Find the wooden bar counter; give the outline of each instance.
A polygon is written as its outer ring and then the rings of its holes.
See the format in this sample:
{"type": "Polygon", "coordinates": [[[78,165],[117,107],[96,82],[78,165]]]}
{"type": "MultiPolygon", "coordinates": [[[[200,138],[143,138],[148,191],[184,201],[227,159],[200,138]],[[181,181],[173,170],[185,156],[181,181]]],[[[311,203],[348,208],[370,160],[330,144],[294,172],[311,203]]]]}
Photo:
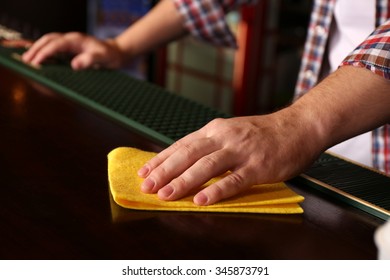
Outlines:
{"type": "Polygon", "coordinates": [[[129,210],[121,208],[112,202],[108,188],[107,167],[107,154],[113,149],[120,146],[130,146],[157,152],[164,148],[118,124],[69,100],[50,89],[0,66],[0,156],[1,201],[0,222],[0,258],[5,259],[226,259],[375,259],[378,253],[373,240],[374,231],[383,221],[348,205],[335,201],[316,191],[300,185],[290,185],[294,190],[305,197],[303,206],[305,212],[301,215],[217,214],[205,213],[151,212],[129,210]]]}

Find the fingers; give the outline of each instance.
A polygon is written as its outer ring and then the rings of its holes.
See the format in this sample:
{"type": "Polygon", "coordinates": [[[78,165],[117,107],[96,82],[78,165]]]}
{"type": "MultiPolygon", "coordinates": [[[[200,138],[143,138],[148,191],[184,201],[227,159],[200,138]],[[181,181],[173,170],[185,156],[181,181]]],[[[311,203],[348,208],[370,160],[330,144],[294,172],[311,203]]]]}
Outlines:
{"type": "MultiPolygon", "coordinates": [[[[232,169],[240,164],[235,159],[234,152],[222,147],[217,143],[209,138],[201,138],[188,142],[189,141],[179,142],[164,151],[149,162],[147,166],[152,169],[141,186],[141,190],[146,193],[157,193],[159,198],[163,200],[175,200],[183,197],[187,195],[197,188],[203,185],[212,178],[232,169]]],[[[251,177],[245,175],[244,169],[233,172],[218,182],[211,185],[200,192],[194,198],[194,203],[198,205],[209,205],[234,195],[250,187],[252,182],[251,177]]]]}
{"type": "MultiPolygon", "coordinates": [[[[183,151],[178,150],[177,153],[171,156],[168,161],[163,162],[159,167],[155,169],[145,181],[141,188],[144,192],[153,193],[157,192],[159,198],[163,200],[175,200],[183,197],[189,194],[196,188],[205,184],[209,179],[224,173],[237,164],[234,160],[234,155],[225,149],[221,149],[203,156],[199,154],[195,158],[193,154],[188,157],[198,159],[189,168],[185,162],[187,158],[176,156],[183,151]],[[170,167],[166,167],[169,163],[170,167]]],[[[193,199],[194,203],[200,206],[210,205],[222,200],[233,196],[247,189],[253,185],[253,179],[248,172],[243,169],[230,173],[224,178],[200,191],[193,199]]]]}
{"type": "Polygon", "coordinates": [[[230,158],[230,154],[222,150],[219,150],[215,152],[207,155],[203,157],[196,162],[189,168],[184,172],[164,186],[158,191],[158,197],[163,200],[174,200],[182,197],[186,195],[196,188],[201,186],[206,183],[209,179],[226,172],[230,168],[232,163],[228,159],[230,158]]]}
{"type": "Polygon", "coordinates": [[[63,48],[63,41],[61,40],[62,36],[60,33],[50,33],[45,35],[36,41],[22,56],[23,61],[34,65],[38,65],[42,63],[48,57],[52,56],[63,48]]]}
{"type": "Polygon", "coordinates": [[[118,68],[121,66],[122,54],[116,45],[111,40],[103,41],[91,36],[77,32],[62,33],[50,33],[45,35],[35,42],[30,49],[23,54],[22,58],[25,63],[36,65],[40,65],[45,60],[60,53],[69,53],[75,56],[71,61],[71,65],[74,70],[80,70],[90,68],[118,68]]]}
{"type": "Polygon", "coordinates": [[[190,134],[179,140],[158,154],[152,159],[148,162],[138,171],[138,175],[143,178],[145,178],[149,175],[151,171],[157,167],[162,163],[169,157],[179,149],[183,145],[187,145],[192,142],[195,141],[201,137],[197,135],[201,133],[198,131],[195,132],[190,134]]]}
{"type": "MultiPolygon", "coordinates": [[[[89,40],[89,37],[77,32],[70,32],[65,34],[59,33],[50,33],[43,36],[34,43],[29,50],[24,53],[22,57],[23,61],[35,65],[39,65],[48,58],[60,53],[69,53],[76,54],[82,52],[83,45],[89,40]]],[[[86,62],[82,60],[80,61],[72,61],[72,65],[75,64],[76,69],[80,69],[87,68],[83,65],[91,65],[91,62],[86,62]]]]}
{"type": "Polygon", "coordinates": [[[118,68],[117,63],[115,58],[116,58],[114,49],[108,44],[101,41],[96,40],[93,38],[89,37],[85,38],[82,51],[77,55],[72,59],[71,64],[72,68],[76,70],[91,68],[97,69],[102,67],[107,68],[118,68]]]}
{"type": "Polygon", "coordinates": [[[98,66],[98,65],[92,53],[91,53],[85,52],[87,53],[82,53],[74,57],[71,62],[71,65],[74,70],[79,70],[84,69],[91,68],[95,65],[98,66]]]}
{"type": "Polygon", "coordinates": [[[213,204],[222,200],[233,196],[251,187],[253,184],[249,174],[245,174],[245,172],[241,171],[237,171],[230,174],[219,181],[209,186],[195,195],[193,201],[196,204],[200,206],[204,206],[213,204]]]}
{"type": "Polygon", "coordinates": [[[149,172],[147,177],[141,187],[141,191],[148,193],[154,193],[166,185],[175,178],[179,177],[184,171],[188,169],[201,158],[206,156],[216,149],[212,141],[207,138],[194,140],[191,145],[183,141],[185,144],[176,143],[150,161],[146,166],[149,172]]]}
{"type": "MultiPolygon", "coordinates": [[[[146,164],[138,171],[138,175],[145,179],[140,189],[146,193],[157,193],[159,198],[163,200],[175,200],[184,197],[213,178],[230,170],[238,170],[242,164],[242,157],[247,161],[248,157],[238,156],[236,149],[240,149],[235,144],[227,145],[225,144],[230,141],[234,143],[231,138],[217,129],[218,132],[210,133],[210,128],[215,130],[213,125],[209,125],[181,139],[157,155],[146,164]]],[[[232,173],[220,181],[204,189],[194,197],[194,203],[198,205],[209,205],[236,194],[249,187],[251,181],[244,176],[238,171],[232,173]]],[[[214,122],[214,125],[219,124],[214,122]]]]}

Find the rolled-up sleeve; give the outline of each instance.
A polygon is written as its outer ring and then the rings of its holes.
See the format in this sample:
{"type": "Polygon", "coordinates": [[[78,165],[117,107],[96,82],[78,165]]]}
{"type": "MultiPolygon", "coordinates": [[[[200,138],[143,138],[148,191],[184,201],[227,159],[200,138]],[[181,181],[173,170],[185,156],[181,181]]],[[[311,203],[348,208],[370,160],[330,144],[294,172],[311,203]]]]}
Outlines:
{"type": "Polygon", "coordinates": [[[240,6],[246,4],[253,4],[257,2],[257,0],[173,0],[175,5],[180,13],[182,14],[185,20],[185,26],[192,36],[204,41],[220,46],[230,47],[234,48],[238,46],[235,37],[230,29],[225,17],[228,12],[239,7],[240,6]]]}
{"type": "Polygon", "coordinates": [[[374,30],[374,32],[362,43],[344,59],[340,66],[350,65],[359,67],[363,67],[368,69],[373,72],[387,79],[390,79],[390,19],[383,24],[374,30]]]}

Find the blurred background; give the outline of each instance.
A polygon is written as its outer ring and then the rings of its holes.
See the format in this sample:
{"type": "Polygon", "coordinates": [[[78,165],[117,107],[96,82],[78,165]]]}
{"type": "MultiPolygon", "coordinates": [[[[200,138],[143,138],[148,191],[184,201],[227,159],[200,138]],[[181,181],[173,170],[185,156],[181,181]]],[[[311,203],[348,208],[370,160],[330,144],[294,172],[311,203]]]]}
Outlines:
{"type": "MultiPolygon", "coordinates": [[[[291,100],[298,73],[303,45],[312,4],[312,0],[262,0],[255,6],[247,6],[238,11],[231,12],[227,16],[230,27],[236,35],[239,46],[237,50],[213,46],[188,37],[169,45],[135,61],[129,69],[122,69],[128,74],[138,79],[142,79],[162,86],[175,93],[230,114],[238,115],[259,114],[271,112],[288,104],[291,100]]],[[[34,40],[49,32],[58,32],[77,31],[86,32],[101,38],[113,37],[135,22],[152,8],[159,1],[145,0],[34,0],[2,0],[0,11],[0,27],[17,31],[25,38],[34,40]]]]}

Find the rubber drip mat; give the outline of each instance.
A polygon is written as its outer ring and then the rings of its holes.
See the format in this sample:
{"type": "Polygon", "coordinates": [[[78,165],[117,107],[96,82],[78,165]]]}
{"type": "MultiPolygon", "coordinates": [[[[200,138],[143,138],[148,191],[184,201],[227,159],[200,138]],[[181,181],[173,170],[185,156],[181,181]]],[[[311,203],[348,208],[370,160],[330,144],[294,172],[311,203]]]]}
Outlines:
{"type": "Polygon", "coordinates": [[[210,121],[216,118],[227,118],[229,115],[205,106],[170,92],[162,88],[131,77],[122,72],[110,70],[93,70],[73,71],[68,64],[47,64],[38,69],[29,66],[15,59],[15,54],[20,54],[22,50],[0,47],[0,63],[49,87],[64,95],[117,121],[161,144],[168,145],[188,134],[202,127],[210,121]]]}
{"type": "MultiPolygon", "coordinates": [[[[194,102],[146,82],[138,80],[118,71],[96,70],[72,71],[68,64],[50,64],[42,66],[39,70],[31,67],[14,58],[15,53],[20,54],[22,50],[0,47],[0,64],[1,64],[56,90],[60,94],[66,96],[119,122],[153,140],[165,145],[169,145],[180,138],[200,128],[210,121],[215,118],[226,118],[230,116],[194,102]]],[[[390,218],[390,178],[384,175],[328,154],[323,154],[315,164],[303,174],[292,181],[297,181],[307,186],[313,187],[349,204],[365,211],[382,219],[390,218]]]]}
{"type": "Polygon", "coordinates": [[[296,181],[312,187],[327,194],[380,218],[386,220],[390,217],[390,178],[386,175],[337,157],[330,154],[324,153],[312,166],[300,176],[292,181],[296,181]]]}

